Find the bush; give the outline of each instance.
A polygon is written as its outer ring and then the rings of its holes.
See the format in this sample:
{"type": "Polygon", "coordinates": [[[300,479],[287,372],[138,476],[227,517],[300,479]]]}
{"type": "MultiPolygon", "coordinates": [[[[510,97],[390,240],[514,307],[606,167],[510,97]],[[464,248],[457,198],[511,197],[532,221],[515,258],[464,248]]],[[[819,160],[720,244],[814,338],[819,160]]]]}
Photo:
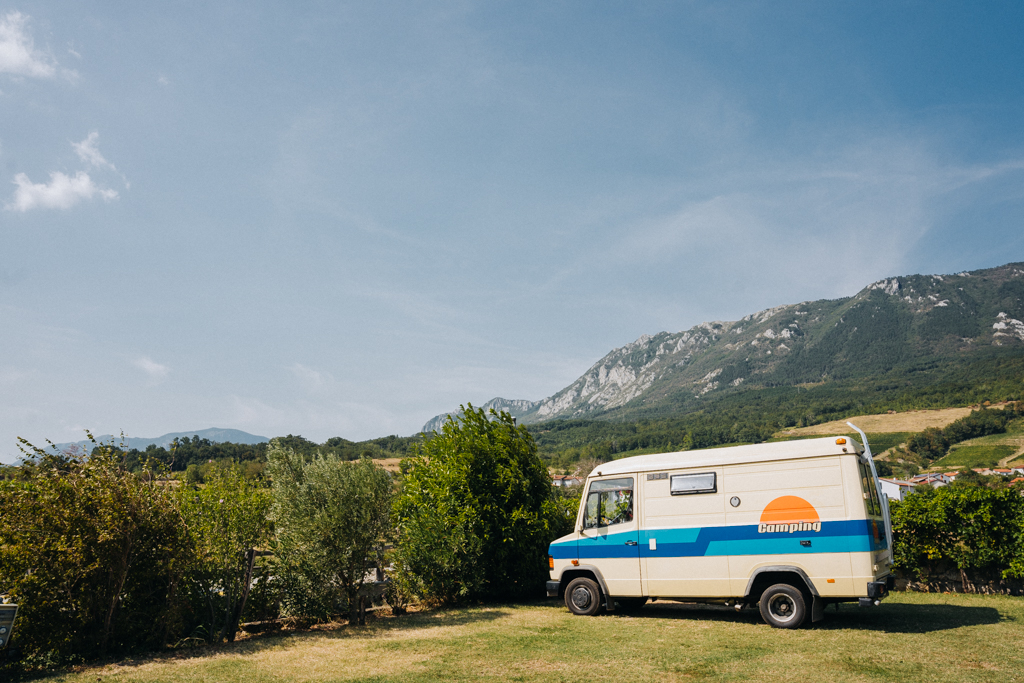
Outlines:
{"type": "Polygon", "coordinates": [[[165,488],[127,470],[116,448],[108,444],[94,448],[91,456],[47,453],[23,441],[31,455],[23,464],[19,477],[0,482],[0,510],[4,511],[0,531],[0,590],[20,605],[16,637],[29,657],[52,664],[90,657],[162,646],[182,623],[178,590],[190,554],[189,539],[171,495],[165,488]]]}
{"type": "Polygon", "coordinates": [[[393,486],[391,476],[367,457],[354,462],[343,460],[334,453],[307,456],[283,445],[275,438],[268,449],[268,469],[272,479],[273,501],[272,514],[277,534],[276,551],[287,606],[293,615],[324,620],[348,606],[350,623],[362,622],[359,595],[370,563],[389,534],[393,486]]]}
{"type": "Polygon", "coordinates": [[[915,578],[925,579],[940,572],[950,563],[962,572],[977,570],[997,571],[1005,577],[1024,578],[1024,500],[1018,487],[995,489],[960,483],[955,484],[935,489],[924,487],[900,502],[891,503],[894,540],[894,568],[915,578]]]}
{"type": "Polygon", "coordinates": [[[450,416],[439,433],[421,445],[413,457],[402,462],[405,476],[395,507],[400,562],[418,579],[421,593],[427,598],[448,604],[463,599],[505,599],[537,594],[546,576],[546,549],[561,523],[548,474],[537,453],[535,442],[524,426],[517,427],[508,412],[486,414],[470,405],[462,410],[457,422],[450,416]]]}

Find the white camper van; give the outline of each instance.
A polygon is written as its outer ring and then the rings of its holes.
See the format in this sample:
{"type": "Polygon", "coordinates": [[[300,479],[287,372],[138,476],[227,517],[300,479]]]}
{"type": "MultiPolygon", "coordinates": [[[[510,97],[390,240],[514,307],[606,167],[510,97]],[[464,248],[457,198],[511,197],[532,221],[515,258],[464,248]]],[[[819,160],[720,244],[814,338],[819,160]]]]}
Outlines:
{"type": "Polygon", "coordinates": [[[870,452],[849,436],[814,439],[630,457],[597,466],[586,481],[574,532],[553,542],[549,548],[548,595],[562,597],[571,612],[590,616],[602,609],[635,607],[652,598],[724,604],[737,608],[758,605],[765,621],[778,628],[796,628],[807,620],[820,621],[826,605],[843,601],[875,606],[889,591],[892,542],[887,500],[881,490],[870,452]]]}

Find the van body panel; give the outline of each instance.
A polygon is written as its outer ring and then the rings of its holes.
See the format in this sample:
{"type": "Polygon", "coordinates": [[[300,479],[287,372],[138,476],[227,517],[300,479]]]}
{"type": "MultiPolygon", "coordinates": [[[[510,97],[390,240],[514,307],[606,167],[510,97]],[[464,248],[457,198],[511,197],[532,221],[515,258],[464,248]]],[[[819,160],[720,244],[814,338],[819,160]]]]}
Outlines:
{"type": "Polygon", "coordinates": [[[802,576],[821,599],[854,599],[868,596],[868,584],[889,576],[887,533],[873,469],[862,457],[863,449],[851,438],[828,438],[631,457],[598,466],[587,480],[575,531],[551,544],[555,581],[569,568],[599,567],[610,595],[679,598],[744,598],[758,571],[783,571],[780,566],[802,576]],[[595,492],[614,490],[619,512],[623,509],[626,478],[632,488],[632,516],[609,518],[608,526],[587,522],[584,507],[595,492]]]}

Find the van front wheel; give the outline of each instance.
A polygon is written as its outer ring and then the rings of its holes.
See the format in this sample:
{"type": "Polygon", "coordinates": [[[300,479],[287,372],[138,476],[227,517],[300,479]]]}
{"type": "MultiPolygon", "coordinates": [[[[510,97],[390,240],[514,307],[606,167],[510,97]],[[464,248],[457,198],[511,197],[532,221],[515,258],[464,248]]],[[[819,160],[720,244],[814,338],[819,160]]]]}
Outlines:
{"type": "Polygon", "coordinates": [[[803,594],[800,590],[789,584],[775,584],[764,591],[759,602],[760,613],[765,621],[773,627],[790,629],[797,628],[804,622],[807,614],[807,603],[803,594]]]}
{"type": "Polygon", "coordinates": [[[601,606],[600,590],[596,582],[589,578],[579,577],[571,581],[565,589],[565,604],[574,615],[591,616],[597,613],[601,606]]]}

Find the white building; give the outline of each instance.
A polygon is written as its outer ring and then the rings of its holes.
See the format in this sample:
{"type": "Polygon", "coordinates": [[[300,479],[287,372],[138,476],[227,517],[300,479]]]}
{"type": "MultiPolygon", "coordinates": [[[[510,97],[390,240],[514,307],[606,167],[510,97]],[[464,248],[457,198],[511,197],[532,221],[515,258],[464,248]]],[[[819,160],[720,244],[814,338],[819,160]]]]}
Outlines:
{"type": "Polygon", "coordinates": [[[913,491],[915,484],[908,481],[902,480],[883,478],[879,478],[883,493],[891,500],[901,501],[905,494],[913,491]]]}

